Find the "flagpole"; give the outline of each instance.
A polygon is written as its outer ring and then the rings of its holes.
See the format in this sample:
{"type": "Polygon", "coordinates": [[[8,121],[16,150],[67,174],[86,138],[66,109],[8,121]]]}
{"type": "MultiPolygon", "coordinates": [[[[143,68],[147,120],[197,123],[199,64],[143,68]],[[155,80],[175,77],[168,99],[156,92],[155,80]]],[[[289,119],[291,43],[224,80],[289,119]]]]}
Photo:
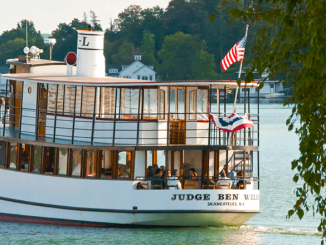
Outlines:
{"type": "MultiPolygon", "coordinates": [[[[236,105],[237,98],[238,94],[238,91],[239,87],[237,83],[237,85],[236,91],[235,95],[233,108],[232,113],[235,113],[236,105]]],[[[241,78],[241,74],[242,70],[243,60],[241,60],[239,72],[238,79],[241,78]]],[[[249,24],[246,25],[246,30],[245,37],[247,37],[248,30],[249,24]]],[[[240,83],[241,85],[241,82],[240,83]]],[[[226,91],[225,92],[226,94],[226,91]]]]}
{"type": "MultiPolygon", "coordinates": [[[[235,95],[233,108],[232,110],[232,114],[235,113],[236,105],[237,98],[238,94],[239,87],[237,83],[236,91],[235,95]]],[[[239,71],[238,79],[242,78],[241,77],[241,74],[242,70],[243,60],[241,60],[239,71]]],[[[228,145],[231,145],[231,138],[233,134],[234,133],[229,133],[228,145]]],[[[249,24],[246,25],[246,30],[245,37],[247,37],[248,30],[249,24]]],[[[241,86],[241,82],[240,80],[240,84],[241,86]]],[[[226,90],[225,93],[226,95],[226,90]]]]}

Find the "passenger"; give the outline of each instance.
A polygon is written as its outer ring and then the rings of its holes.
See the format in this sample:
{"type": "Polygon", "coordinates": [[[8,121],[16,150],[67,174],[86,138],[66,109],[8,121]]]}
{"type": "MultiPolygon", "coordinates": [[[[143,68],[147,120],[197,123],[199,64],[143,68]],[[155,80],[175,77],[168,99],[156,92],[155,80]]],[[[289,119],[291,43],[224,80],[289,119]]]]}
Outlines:
{"type": "Polygon", "coordinates": [[[203,185],[205,185],[204,189],[214,189],[215,183],[212,178],[212,176],[209,176],[207,179],[207,175],[205,178],[204,176],[203,185]]]}
{"type": "Polygon", "coordinates": [[[163,173],[165,169],[166,168],[162,165],[161,164],[160,168],[162,172],[163,173]]]}
{"type": "Polygon", "coordinates": [[[246,181],[242,178],[244,178],[244,174],[242,170],[241,172],[238,172],[237,176],[239,180],[238,181],[235,187],[233,188],[238,189],[246,189],[246,184],[251,184],[251,182],[250,181],[246,181]]]}
{"type": "Polygon", "coordinates": [[[219,180],[216,183],[216,189],[228,189],[232,188],[232,180],[226,177],[226,174],[224,170],[223,169],[220,175],[221,176],[219,180]]]}
{"type": "Polygon", "coordinates": [[[185,185],[191,185],[195,184],[195,188],[198,189],[197,173],[194,168],[190,168],[189,170],[190,180],[185,180],[185,185]]]}
{"type": "Polygon", "coordinates": [[[168,170],[164,170],[164,171],[161,177],[163,185],[163,189],[165,189],[166,184],[168,177],[168,170]]]}
{"type": "Polygon", "coordinates": [[[151,166],[149,166],[148,169],[147,177],[148,179],[152,179],[152,177],[153,177],[155,172],[154,171],[153,167],[151,166]]]}
{"type": "Polygon", "coordinates": [[[159,168],[157,170],[156,168],[155,174],[152,178],[151,180],[151,184],[152,186],[155,185],[161,185],[162,183],[162,188],[158,187],[154,187],[151,189],[163,189],[163,182],[161,178],[162,172],[159,168]]]}
{"type": "Polygon", "coordinates": [[[227,172],[227,177],[232,180],[232,187],[235,187],[237,182],[237,174],[235,172],[231,171],[230,172],[230,168],[228,164],[227,169],[226,171],[226,165],[224,165],[224,170],[226,174],[227,172]]]}
{"type": "Polygon", "coordinates": [[[178,171],[179,170],[176,169],[172,170],[172,175],[167,182],[168,189],[171,190],[179,190],[177,189],[181,190],[182,189],[181,184],[178,178],[178,171]]]}
{"type": "Polygon", "coordinates": [[[197,182],[197,177],[198,175],[195,169],[194,168],[190,168],[189,171],[192,173],[190,175],[192,180],[196,180],[197,182]]]}
{"type": "Polygon", "coordinates": [[[153,164],[153,169],[155,174],[156,170],[157,168],[158,170],[158,165],[157,164],[153,164]]]}
{"type": "Polygon", "coordinates": [[[188,168],[189,168],[188,165],[185,164],[183,170],[183,178],[185,179],[189,179],[190,177],[190,172],[188,168]]]}

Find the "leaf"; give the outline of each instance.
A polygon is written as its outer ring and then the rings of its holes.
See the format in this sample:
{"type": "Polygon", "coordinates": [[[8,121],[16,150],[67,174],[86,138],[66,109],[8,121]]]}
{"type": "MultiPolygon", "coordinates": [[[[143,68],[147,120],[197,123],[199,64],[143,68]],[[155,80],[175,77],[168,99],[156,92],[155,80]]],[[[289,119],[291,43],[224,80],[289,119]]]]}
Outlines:
{"type": "Polygon", "coordinates": [[[299,178],[298,175],[296,175],[293,177],[293,180],[296,184],[299,178]]]}
{"type": "Polygon", "coordinates": [[[304,213],[302,209],[300,207],[299,210],[298,209],[297,214],[300,220],[303,218],[304,213]]]}
{"type": "Polygon", "coordinates": [[[289,218],[290,217],[294,214],[294,210],[289,210],[288,213],[289,218]]]}
{"type": "Polygon", "coordinates": [[[213,22],[215,18],[215,14],[211,14],[209,18],[211,23],[212,22],[213,22]]]}

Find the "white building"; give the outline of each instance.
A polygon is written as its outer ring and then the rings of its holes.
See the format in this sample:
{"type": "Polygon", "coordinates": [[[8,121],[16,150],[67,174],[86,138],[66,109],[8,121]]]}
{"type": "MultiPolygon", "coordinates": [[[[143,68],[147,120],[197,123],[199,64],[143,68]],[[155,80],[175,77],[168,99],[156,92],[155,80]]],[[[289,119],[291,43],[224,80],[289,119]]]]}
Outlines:
{"type": "Polygon", "coordinates": [[[108,66],[107,71],[107,76],[126,78],[142,80],[147,80],[156,81],[156,73],[153,69],[155,68],[152,66],[148,66],[142,63],[141,60],[141,56],[140,54],[136,54],[135,53],[134,58],[135,59],[133,63],[129,65],[121,65],[123,66],[116,65],[112,65],[108,66]]]}
{"type": "MultiPolygon", "coordinates": [[[[261,88],[259,92],[261,97],[271,94],[281,92],[284,90],[283,85],[283,84],[278,81],[280,80],[271,80],[268,78],[264,81],[264,85],[263,88],[261,88]]],[[[258,88],[249,88],[250,96],[254,97],[258,96],[258,88]]],[[[269,75],[269,73],[268,72],[264,72],[261,77],[262,78],[254,78],[256,79],[254,80],[259,82],[269,75]]],[[[245,89],[243,88],[239,90],[240,96],[243,96],[244,94],[245,89]]],[[[246,71],[242,71],[243,76],[245,72],[246,71]]]]}

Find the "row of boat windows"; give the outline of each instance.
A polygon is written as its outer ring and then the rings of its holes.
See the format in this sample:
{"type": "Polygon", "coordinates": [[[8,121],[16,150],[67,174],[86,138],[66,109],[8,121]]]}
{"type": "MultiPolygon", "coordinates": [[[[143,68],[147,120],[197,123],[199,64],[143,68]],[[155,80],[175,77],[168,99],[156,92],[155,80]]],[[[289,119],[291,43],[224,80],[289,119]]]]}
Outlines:
{"type": "MultiPolygon", "coordinates": [[[[56,112],[59,115],[89,117],[93,116],[94,108],[98,118],[114,118],[115,114],[117,119],[138,119],[138,114],[142,117],[139,119],[166,119],[167,107],[166,109],[167,91],[167,87],[155,88],[121,88],[99,87],[96,91],[96,87],[65,85],[47,84],[47,112],[52,113],[56,112]]],[[[172,119],[185,119],[186,105],[186,88],[171,88],[169,105],[172,119]]],[[[190,113],[208,113],[208,89],[194,89],[188,93],[189,99],[188,107],[190,113]]],[[[191,114],[189,119],[206,119],[201,115],[191,114]]]]}
{"type": "MultiPolygon", "coordinates": [[[[44,174],[78,177],[103,178],[114,179],[134,179],[135,153],[134,151],[118,151],[98,150],[94,151],[88,150],[73,149],[49,147],[7,142],[0,141],[0,167],[21,171],[44,174]]],[[[147,161],[146,165],[152,165],[154,161],[152,150],[147,154],[147,161]]],[[[165,166],[165,162],[164,158],[160,158],[158,163],[165,166]]],[[[163,151],[158,154],[164,156],[163,151]]]]}

